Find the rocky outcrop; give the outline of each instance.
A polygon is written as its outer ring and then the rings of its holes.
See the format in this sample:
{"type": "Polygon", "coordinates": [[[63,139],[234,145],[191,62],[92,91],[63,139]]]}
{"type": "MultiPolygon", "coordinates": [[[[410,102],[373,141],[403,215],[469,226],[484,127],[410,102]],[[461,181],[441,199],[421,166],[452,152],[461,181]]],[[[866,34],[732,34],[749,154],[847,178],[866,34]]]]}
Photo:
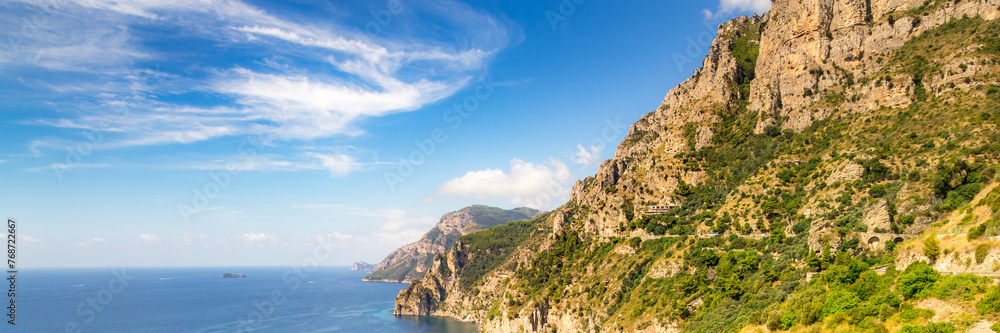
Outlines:
{"type": "Polygon", "coordinates": [[[375,268],[375,265],[367,263],[363,261],[353,263],[351,270],[356,270],[354,271],[363,270],[371,270],[375,268]]]}
{"type": "Polygon", "coordinates": [[[409,283],[423,276],[430,267],[435,255],[444,253],[454,245],[459,236],[485,229],[511,221],[530,219],[538,216],[541,212],[537,210],[523,207],[509,210],[479,205],[474,205],[461,210],[443,215],[439,222],[418,241],[404,246],[390,253],[384,260],[374,267],[373,272],[362,280],[367,281],[400,282],[409,283]]]}
{"type": "Polygon", "coordinates": [[[864,213],[862,222],[865,224],[870,232],[885,232],[891,228],[891,218],[887,200],[879,200],[867,207],[864,213]]]}

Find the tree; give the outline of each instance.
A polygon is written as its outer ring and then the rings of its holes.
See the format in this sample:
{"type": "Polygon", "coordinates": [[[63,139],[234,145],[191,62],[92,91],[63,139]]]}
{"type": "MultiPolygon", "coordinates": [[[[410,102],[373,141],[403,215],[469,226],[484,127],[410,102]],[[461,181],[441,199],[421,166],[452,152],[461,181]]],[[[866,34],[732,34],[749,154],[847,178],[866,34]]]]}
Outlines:
{"type": "Polygon", "coordinates": [[[921,261],[912,264],[907,268],[899,278],[897,286],[898,291],[906,298],[920,297],[921,292],[932,287],[936,281],[940,278],[940,274],[926,263],[921,261]]]}
{"type": "Polygon", "coordinates": [[[888,252],[892,252],[896,246],[897,245],[894,241],[890,240],[887,240],[885,246],[888,252]]]}
{"type": "Polygon", "coordinates": [[[935,234],[932,234],[923,241],[924,246],[923,250],[925,255],[932,261],[936,261],[939,257],[940,253],[940,245],[935,234]]]}
{"type": "Polygon", "coordinates": [[[773,231],[770,237],[772,243],[776,244],[780,244],[785,240],[786,236],[786,235],[782,229],[777,230],[773,231]]]}
{"type": "Polygon", "coordinates": [[[809,254],[806,260],[807,260],[808,265],[813,269],[813,271],[817,272],[821,271],[824,265],[823,264],[819,257],[817,257],[813,251],[809,251],[809,254]]]}
{"type": "Polygon", "coordinates": [[[834,261],[831,255],[830,248],[830,243],[826,242],[823,248],[822,253],[822,258],[823,262],[828,264],[834,261]]]}

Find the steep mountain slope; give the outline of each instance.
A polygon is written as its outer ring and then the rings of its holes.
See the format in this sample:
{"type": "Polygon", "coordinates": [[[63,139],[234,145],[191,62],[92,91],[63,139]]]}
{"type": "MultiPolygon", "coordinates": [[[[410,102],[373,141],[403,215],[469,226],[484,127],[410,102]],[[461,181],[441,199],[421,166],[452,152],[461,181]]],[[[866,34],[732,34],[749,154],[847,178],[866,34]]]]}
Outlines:
{"type": "Polygon", "coordinates": [[[364,281],[400,282],[409,283],[423,276],[430,265],[434,256],[445,253],[448,248],[452,247],[459,236],[504,224],[510,221],[531,219],[539,215],[540,211],[530,208],[523,207],[510,210],[480,205],[476,205],[443,215],[439,222],[418,241],[404,246],[392,252],[376,266],[372,273],[365,277],[364,281]]]}
{"type": "Polygon", "coordinates": [[[718,332],[762,329],[808,331],[944,331],[989,325],[1000,308],[1000,287],[980,297],[993,282],[968,275],[945,279],[938,272],[996,275],[1000,260],[993,248],[1000,222],[1000,193],[995,184],[1000,137],[1000,0],[872,0],[866,1],[776,0],[764,17],[741,17],[722,25],[701,70],[669,92],[660,107],[634,123],[612,159],[604,162],[596,174],[575,184],[569,203],[536,219],[463,236],[444,256],[434,258],[427,274],[399,293],[396,315],[442,315],[478,322],[485,331],[670,331],[718,332]],[[917,310],[934,306],[938,301],[968,315],[941,318],[917,310]]]}

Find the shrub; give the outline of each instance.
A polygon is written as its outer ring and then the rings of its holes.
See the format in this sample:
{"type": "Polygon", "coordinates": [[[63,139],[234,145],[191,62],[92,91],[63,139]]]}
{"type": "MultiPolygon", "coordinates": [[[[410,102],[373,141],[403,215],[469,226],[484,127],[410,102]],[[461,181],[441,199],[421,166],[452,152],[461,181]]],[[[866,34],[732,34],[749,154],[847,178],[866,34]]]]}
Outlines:
{"type": "Polygon", "coordinates": [[[765,127],[764,132],[766,135],[773,138],[781,135],[781,131],[780,128],[774,125],[769,125],[765,127]]]}
{"type": "Polygon", "coordinates": [[[860,275],[850,287],[850,289],[856,293],[860,299],[867,300],[876,294],[888,290],[881,282],[881,277],[873,270],[866,270],[860,274],[860,275]]]}
{"type": "Polygon", "coordinates": [[[1000,312],[1000,286],[993,286],[989,291],[980,301],[976,303],[976,307],[977,311],[981,314],[988,314],[993,313],[1000,312]]]}
{"type": "Polygon", "coordinates": [[[710,250],[702,252],[699,256],[699,259],[702,264],[708,267],[713,267],[718,265],[720,259],[716,252],[710,250]]]}
{"type": "Polygon", "coordinates": [[[956,329],[953,324],[949,323],[931,323],[924,326],[907,325],[898,331],[898,333],[953,333],[956,329]]]}
{"type": "Polygon", "coordinates": [[[862,178],[865,183],[873,183],[881,181],[887,179],[891,170],[890,168],[878,160],[873,158],[862,163],[864,169],[863,173],[862,178]]]}
{"type": "Polygon", "coordinates": [[[908,267],[899,278],[897,285],[897,289],[904,297],[908,298],[922,297],[922,292],[931,287],[940,279],[940,274],[926,263],[921,261],[912,264],[908,267]]]}
{"type": "Polygon", "coordinates": [[[638,237],[632,237],[629,241],[629,245],[634,248],[638,249],[640,244],[641,244],[641,239],[638,237]]]}
{"type": "Polygon", "coordinates": [[[975,296],[986,291],[991,283],[991,279],[987,277],[981,277],[970,274],[960,274],[952,276],[944,276],[938,281],[930,291],[930,295],[936,298],[944,300],[951,299],[957,299],[963,301],[970,301],[975,299],[975,296]]]}
{"type": "Polygon", "coordinates": [[[825,317],[854,308],[860,303],[860,300],[855,293],[844,289],[835,289],[828,294],[823,310],[823,317],[825,317]]]}
{"type": "Polygon", "coordinates": [[[885,196],[887,191],[885,185],[881,184],[876,184],[878,185],[873,185],[869,190],[868,192],[871,197],[876,198],[880,198],[885,196]]]}
{"type": "Polygon", "coordinates": [[[977,264],[981,264],[983,263],[990,250],[990,244],[988,243],[984,243],[978,245],[975,250],[975,257],[977,264]]]}
{"type": "Polygon", "coordinates": [[[967,234],[967,239],[970,241],[976,240],[984,234],[987,228],[987,227],[984,222],[984,224],[980,224],[980,225],[971,229],[967,234]]]}
{"type": "Polygon", "coordinates": [[[939,257],[940,253],[940,249],[939,242],[935,234],[932,234],[926,238],[923,243],[924,246],[923,249],[924,254],[932,261],[936,261],[939,257]]]}
{"type": "Polygon", "coordinates": [[[793,226],[792,231],[797,235],[799,235],[809,230],[810,226],[811,226],[808,220],[801,220],[793,226]]]}
{"type": "Polygon", "coordinates": [[[852,238],[852,239],[845,241],[842,247],[842,248],[847,249],[853,249],[857,248],[861,241],[857,238],[852,238]]]}

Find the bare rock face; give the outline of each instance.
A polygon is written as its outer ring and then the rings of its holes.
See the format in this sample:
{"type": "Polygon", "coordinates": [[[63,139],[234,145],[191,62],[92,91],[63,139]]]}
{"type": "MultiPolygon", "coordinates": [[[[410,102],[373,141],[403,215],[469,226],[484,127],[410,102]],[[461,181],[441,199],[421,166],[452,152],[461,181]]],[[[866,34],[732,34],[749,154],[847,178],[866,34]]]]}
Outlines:
{"type": "Polygon", "coordinates": [[[541,303],[535,307],[529,315],[528,319],[531,324],[532,332],[538,331],[548,323],[548,303],[541,303]]]}
{"type": "Polygon", "coordinates": [[[878,57],[900,48],[909,40],[954,18],[980,16],[988,20],[996,19],[1000,14],[996,0],[948,2],[935,11],[923,16],[919,22],[908,16],[889,21],[882,19],[891,13],[904,11],[922,6],[924,0],[775,0],[772,5],[760,43],[760,56],[757,63],[757,78],[752,83],[750,95],[750,109],[762,114],[757,129],[758,133],[774,121],[769,115],[788,116],[789,120],[782,125],[787,129],[800,130],[830,115],[805,108],[822,98],[824,91],[842,91],[848,95],[857,94],[861,99],[847,104],[845,108],[857,112],[863,112],[883,106],[902,107],[909,105],[914,86],[910,77],[893,78],[894,85],[876,86],[872,83],[845,88],[840,87],[847,77],[858,77],[878,71],[882,66],[878,57]]]}
{"type": "Polygon", "coordinates": [[[890,230],[890,225],[891,219],[887,201],[885,200],[880,200],[868,206],[864,213],[862,222],[867,225],[869,232],[885,232],[885,230],[890,230]]]}
{"type": "Polygon", "coordinates": [[[826,184],[833,184],[837,182],[852,182],[858,179],[860,179],[863,174],[864,170],[863,166],[853,161],[847,161],[838,169],[831,174],[826,180],[826,184]]]}
{"type": "Polygon", "coordinates": [[[652,267],[649,272],[647,276],[650,278],[665,278],[674,276],[680,272],[682,268],[682,264],[678,262],[668,261],[670,262],[661,262],[652,267]]]}
{"type": "Polygon", "coordinates": [[[447,296],[447,291],[457,288],[457,280],[458,272],[464,267],[468,260],[463,251],[464,246],[461,242],[457,242],[446,255],[436,254],[425,276],[415,281],[408,287],[402,290],[397,297],[394,315],[401,316],[428,316],[434,314],[438,309],[440,303],[444,301],[447,296]]]}

